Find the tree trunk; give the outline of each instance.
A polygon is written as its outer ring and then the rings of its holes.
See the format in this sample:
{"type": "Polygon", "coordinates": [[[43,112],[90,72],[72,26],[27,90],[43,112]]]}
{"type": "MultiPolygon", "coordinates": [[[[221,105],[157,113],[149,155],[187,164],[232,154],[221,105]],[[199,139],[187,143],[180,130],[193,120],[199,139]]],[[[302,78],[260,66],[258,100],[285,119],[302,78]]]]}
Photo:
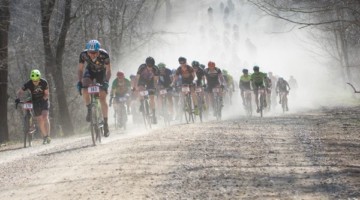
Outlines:
{"type": "Polygon", "coordinates": [[[58,103],[59,116],[60,118],[59,120],[61,128],[65,135],[74,135],[74,130],[70,115],[68,109],[66,98],[66,94],[64,88],[64,83],[62,75],[62,59],[64,52],[65,44],[65,40],[68,29],[70,25],[70,18],[71,0],[66,0],[65,7],[65,14],[60,34],[58,40],[56,50],[56,58],[52,51],[50,39],[50,21],[53,10],[55,4],[55,0],[51,0],[47,1],[43,0],[41,2],[41,13],[42,19],[41,23],[42,27],[45,56],[45,66],[50,68],[51,74],[54,79],[54,83],[56,88],[56,95],[58,103]]]}
{"type": "Polygon", "coordinates": [[[7,108],[8,96],[7,92],[8,80],[8,34],[10,19],[10,13],[9,4],[10,4],[9,0],[0,0],[0,144],[9,140],[8,126],[7,121],[8,118],[7,113],[7,108]]]}

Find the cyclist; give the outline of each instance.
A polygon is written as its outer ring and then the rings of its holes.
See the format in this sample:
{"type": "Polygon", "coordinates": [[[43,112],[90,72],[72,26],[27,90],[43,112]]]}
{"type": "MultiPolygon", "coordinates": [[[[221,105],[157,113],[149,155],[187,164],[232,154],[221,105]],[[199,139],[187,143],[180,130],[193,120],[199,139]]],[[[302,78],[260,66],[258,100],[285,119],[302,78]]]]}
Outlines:
{"type": "Polygon", "coordinates": [[[193,86],[193,82],[196,76],[193,67],[187,65],[187,61],[186,58],[182,57],[180,57],[179,56],[178,61],[180,65],[177,69],[173,80],[171,85],[173,86],[177,81],[180,75],[182,79],[182,85],[189,85],[193,103],[194,105],[194,114],[196,115],[198,114],[197,101],[197,100],[194,87],[193,86]]]}
{"type": "Polygon", "coordinates": [[[271,106],[271,98],[272,92],[271,94],[272,90],[272,81],[267,75],[266,73],[266,76],[264,80],[265,84],[266,92],[266,97],[267,109],[270,110],[271,106]]]}
{"type": "Polygon", "coordinates": [[[26,90],[30,91],[33,105],[33,109],[34,113],[39,125],[43,139],[43,144],[49,143],[51,142],[50,133],[49,110],[49,88],[48,83],[45,79],[41,78],[41,73],[38,69],[33,69],[30,74],[30,80],[25,83],[22,88],[18,90],[17,95],[17,99],[16,97],[15,103],[20,103],[20,99],[23,95],[26,90]]]}
{"type": "Polygon", "coordinates": [[[298,84],[296,79],[292,76],[290,76],[290,79],[288,81],[289,85],[292,89],[292,94],[293,96],[296,92],[298,88],[298,84]]]}
{"type": "Polygon", "coordinates": [[[223,69],[222,71],[224,79],[228,88],[229,97],[230,99],[230,103],[232,103],[232,94],[235,90],[235,86],[234,84],[233,77],[229,74],[227,70],[223,69]]]}
{"type": "Polygon", "coordinates": [[[153,122],[155,125],[157,122],[155,110],[155,99],[154,101],[155,88],[157,85],[159,77],[159,70],[157,66],[155,64],[155,59],[151,57],[147,57],[144,64],[141,64],[138,69],[135,81],[135,85],[132,86],[138,91],[148,90],[149,92],[150,102],[150,106],[152,110],[153,122]]]}
{"type": "MultiPolygon", "coordinates": [[[[172,82],[172,71],[169,69],[165,67],[167,66],[163,63],[159,63],[158,66],[160,73],[159,77],[158,86],[159,87],[162,89],[166,89],[167,91],[166,97],[167,97],[169,112],[170,112],[170,116],[173,116],[173,104],[172,93],[172,89],[170,86],[172,82]]],[[[159,102],[159,105],[162,105],[162,98],[158,98],[159,102]]]]}
{"type": "MultiPolygon", "coordinates": [[[[213,100],[211,94],[212,96],[212,89],[216,87],[220,87],[224,88],[226,85],[221,69],[217,67],[216,66],[215,62],[211,61],[209,61],[208,64],[208,68],[205,69],[205,73],[207,84],[207,92],[208,96],[207,100],[210,101],[207,103],[211,108],[213,104],[212,101],[213,100]]],[[[222,97],[220,100],[222,101],[222,97]]]]}
{"type": "MultiPolygon", "coordinates": [[[[252,74],[250,80],[251,78],[252,87],[254,90],[255,98],[255,102],[257,106],[257,112],[260,112],[259,106],[258,89],[263,88],[265,89],[265,82],[266,74],[262,72],[259,71],[259,67],[258,66],[254,66],[253,69],[254,73],[252,74]]],[[[266,99],[264,102],[264,107],[266,107],[266,99]]]]}
{"type": "Polygon", "coordinates": [[[239,84],[240,92],[243,104],[245,107],[245,100],[244,91],[249,90],[251,90],[251,77],[248,72],[248,69],[244,69],[242,70],[243,74],[240,78],[239,84]]]}
{"type": "MultiPolygon", "coordinates": [[[[193,61],[192,64],[193,69],[194,67],[194,71],[195,73],[197,78],[196,81],[196,86],[199,87],[205,87],[205,80],[206,82],[205,72],[203,67],[205,66],[203,65],[202,65],[197,61],[193,61]]],[[[201,92],[201,98],[204,100],[205,100],[205,92],[201,92]]],[[[206,105],[205,102],[203,102],[203,108],[206,109],[206,105]]]]}
{"type": "MultiPolygon", "coordinates": [[[[286,80],[285,80],[281,77],[280,76],[276,85],[276,90],[277,94],[280,94],[281,92],[285,92],[286,97],[289,94],[290,86],[286,80]]],[[[290,110],[288,108],[288,102],[286,102],[286,111],[290,110]]],[[[279,103],[281,104],[282,102],[281,95],[280,98],[279,103]]]]}
{"type": "Polygon", "coordinates": [[[90,123],[91,117],[91,111],[90,96],[86,88],[91,85],[95,79],[96,83],[98,83],[102,85],[99,95],[102,113],[104,121],[104,136],[107,137],[109,136],[108,119],[108,105],[106,101],[107,92],[109,85],[109,81],[111,77],[111,70],[110,59],[109,55],[106,50],[102,49],[99,40],[90,40],[86,45],[86,49],[80,54],[78,72],[78,82],[77,87],[80,94],[82,93],[84,101],[87,107],[87,112],[86,121],[90,123]],[[86,66],[84,65],[86,61],[86,66]]]}
{"type": "Polygon", "coordinates": [[[127,99],[126,106],[127,104],[127,113],[129,116],[130,112],[130,108],[131,98],[129,98],[129,93],[131,90],[131,85],[129,80],[125,78],[124,72],[120,71],[118,71],[116,75],[117,77],[114,81],[113,79],[111,90],[111,94],[110,103],[115,96],[114,110],[116,113],[116,110],[120,110],[118,108],[119,98],[124,97],[128,98],[127,99]]]}

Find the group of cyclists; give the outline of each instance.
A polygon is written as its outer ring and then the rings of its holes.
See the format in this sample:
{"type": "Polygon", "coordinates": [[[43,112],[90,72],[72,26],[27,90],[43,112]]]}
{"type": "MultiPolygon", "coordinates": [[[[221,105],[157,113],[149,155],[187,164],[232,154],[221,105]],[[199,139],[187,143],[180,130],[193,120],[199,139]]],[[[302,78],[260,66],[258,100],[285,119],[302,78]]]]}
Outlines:
{"type": "MultiPolygon", "coordinates": [[[[88,92],[87,87],[96,82],[101,85],[101,89],[99,93],[99,98],[104,126],[104,137],[109,136],[108,113],[108,106],[113,104],[116,112],[119,97],[127,97],[126,108],[127,114],[136,114],[137,108],[133,111],[131,105],[140,99],[139,91],[148,91],[149,97],[149,103],[152,116],[152,123],[157,124],[157,110],[162,104],[162,98],[156,98],[160,89],[167,89],[167,94],[168,110],[170,114],[170,118],[176,118],[179,109],[178,104],[180,91],[182,86],[186,85],[190,90],[194,114],[198,115],[198,99],[195,92],[196,88],[204,88],[202,93],[204,109],[211,110],[213,103],[212,93],[214,88],[221,88],[221,106],[223,106],[223,99],[228,98],[231,104],[232,93],[235,91],[235,83],[232,76],[225,70],[221,70],[214,61],[209,61],[206,66],[195,60],[189,64],[185,57],[178,57],[179,67],[172,69],[168,68],[165,63],[158,63],[156,66],[154,57],[147,57],[144,63],[139,66],[135,75],[130,75],[128,79],[123,71],[117,71],[116,76],[111,85],[110,91],[108,91],[110,85],[109,82],[112,74],[110,61],[110,57],[106,50],[102,49],[99,40],[90,40],[86,45],[85,51],[80,52],[78,68],[78,80],[77,87],[78,91],[82,96],[87,109],[86,121],[90,122],[91,118],[91,113],[90,96],[88,92]],[[105,101],[109,92],[110,96],[110,105],[105,101]]],[[[32,100],[34,104],[35,115],[39,124],[41,132],[44,139],[44,144],[50,143],[50,125],[48,117],[49,103],[49,89],[47,81],[41,77],[40,71],[35,69],[31,71],[30,80],[18,91],[18,95],[15,101],[18,103],[24,91],[29,90],[32,95],[32,100]]],[[[266,88],[270,95],[273,87],[276,92],[288,92],[290,88],[289,84],[282,78],[275,80],[271,73],[268,75],[260,71],[258,66],[254,66],[252,75],[247,69],[243,69],[243,74],[240,79],[239,86],[242,100],[244,105],[244,91],[249,90],[254,91],[257,108],[259,112],[258,93],[259,88],[266,88]],[[276,87],[271,86],[276,81],[276,87]]]]}

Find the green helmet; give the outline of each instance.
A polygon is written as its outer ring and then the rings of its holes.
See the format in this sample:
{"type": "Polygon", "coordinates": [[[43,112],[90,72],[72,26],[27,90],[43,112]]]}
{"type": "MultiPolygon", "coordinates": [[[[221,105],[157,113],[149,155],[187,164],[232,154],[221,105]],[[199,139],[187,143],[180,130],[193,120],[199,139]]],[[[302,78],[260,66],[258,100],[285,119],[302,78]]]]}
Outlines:
{"type": "Polygon", "coordinates": [[[41,72],[39,70],[35,69],[31,71],[30,78],[32,81],[39,81],[41,77],[41,72]]]}
{"type": "Polygon", "coordinates": [[[222,69],[223,74],[227,75],[228,73],[228,71],[224,69],[223,71],[222,69]]]}
{"type": "Polygon", "coordinates": [[[167,66],[163,63],[159,63],[158,65],[159,69],[165,68],[167,66]]]}

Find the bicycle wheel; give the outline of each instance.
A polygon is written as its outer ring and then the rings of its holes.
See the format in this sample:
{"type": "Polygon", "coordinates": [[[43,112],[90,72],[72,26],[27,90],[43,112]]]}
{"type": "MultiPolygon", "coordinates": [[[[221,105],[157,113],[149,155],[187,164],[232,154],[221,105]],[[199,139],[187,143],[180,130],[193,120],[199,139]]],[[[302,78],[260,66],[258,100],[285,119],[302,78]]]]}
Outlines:
{"type": "Polygon", "coordinates": [[[150,129],[152,128],[152,115],[150,114],[150,110],[149,101],[147,100],[144,101],[145,106],[145,110],[146,116],[147,124],[150,129]]]}
{"type": "Polygon", "coordinates": [[[23,125],[24,137],[24,148],[28,147],[27,146],[27,143],[29,134],[27,133],[29,133],[30,125],[30,115],[27,113],[26,113],[23,120],[23,123],[24,127],[23,125]]]}
{"type": "Polygon", "coordinates": [[[190,119],[189,112],[190,107],[189,109],[187,102],[187,97],[184,97],[183,102],[183,111],[186,123],[189,123],[190,119]]]}
{"type": "Polygon", "coordinates": [[[97,141],[99,141],[100,134],[99,125],[97,114],[97,105],[92,104],[91,111],[91,131],[93,143],[94,147],[96,145],[97,141]]]}
{"type": "Polygon", "coordinates": [[[191,96],[192,95],[188,94],[187,99],[187,103],[189,118],[189,122],[192,121],[190,122],[194,123],[194,115],[192,107],[192,101],[191,96]]]}
{"type": "Polygon", "coordinates": [[[260,103],[260,107],[259,105],[260,109],[260,116],[263,117],[264,102],[264,96],[262,93],[260,96],[260,101],[259,99],[260,103]]]}
{"type": "Polygon", "coordinates": [[[203,102],[202,98],[198,93],[198,113],[200,122],[203,122],[202,116],[203,110],[203,102]]]}

